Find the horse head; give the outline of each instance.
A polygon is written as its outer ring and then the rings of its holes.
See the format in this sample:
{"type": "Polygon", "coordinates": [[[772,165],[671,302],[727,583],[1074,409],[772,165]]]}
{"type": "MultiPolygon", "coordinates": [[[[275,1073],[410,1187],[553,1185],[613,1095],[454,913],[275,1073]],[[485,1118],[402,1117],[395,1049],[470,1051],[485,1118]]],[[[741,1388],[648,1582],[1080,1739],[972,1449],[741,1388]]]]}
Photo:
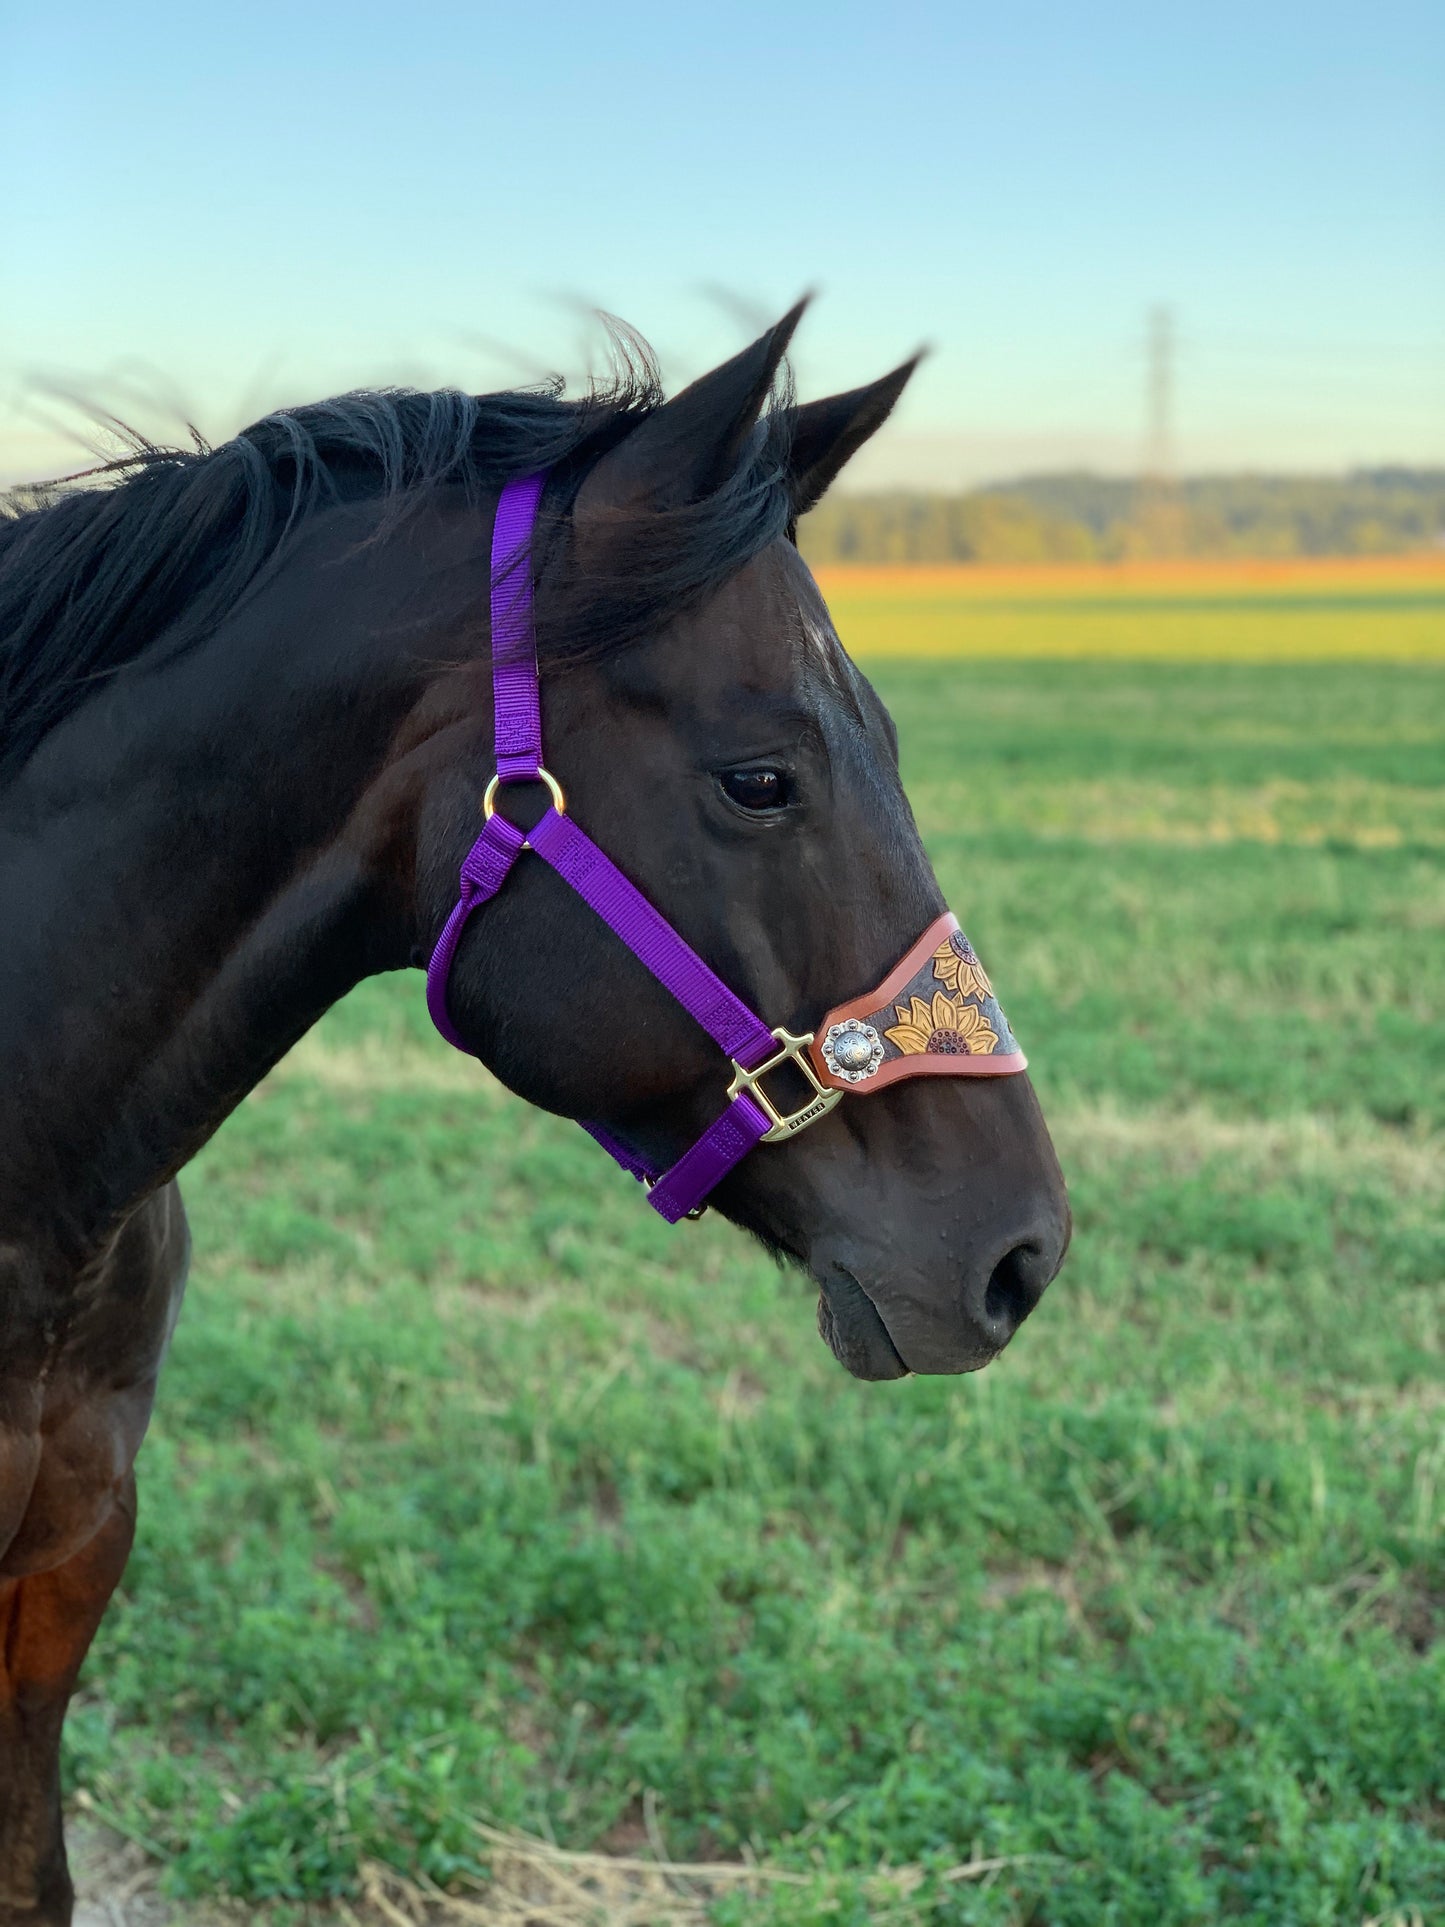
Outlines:
{"type": "MultiPolygon", "coordinates": [[[[650,413],[582,471],[549,483],[536,566],[547,768],[565,788],[567,811],[729,987],[769,1024],[805,1036],[846,999],[883,1010],[884,1034],[947,1072],[946,1053],[995,1046],[1007,1028],[971,947],[947,935],[919,999],[891,972],[946,909],[900,782],[895,731],[883,703],[840,644],[819,591],[792,538],[796,523],[894,406],[914,364],[844,396],[766,412],[797,311],[748,349],[650,413]],[[649,622],[647,611],[701,543],[721,558],[706,585],[649,622]],[[569,638],[609,636],[608,646],[569,647],[569,638]]],[[[1071,1225],[1062,1178],[1027,1074],[908,1077],[902,1074],[835,1106],[807,1129],[745,1156],[715,1190],[717,1208],[817,1279],[820,1328],[840,1360],[862,1379],[975,1369],[998,1354],[1061,1265],[1071,1225]]],[[[705,1031],[545,862],[523,859],[460,936],[445,994],[455,1036],[524,1099],[597,1126],[655,1170],[669,1167],[722,1110],[729,1066],[705,1031]]],[[[451,907],[484,781],[475,747],[446,771],[428,813],[417,920],[434,943],[451,907]]],[[[848,1089],[815,1052],[783,1063],[775,1078],[848,1089]]],[[[508,805],[523,830],[539,815],[520,790],[508,805]]],[[[877,1028],[863,1027],[876,1059],[886,1050],[877,1028]]]]}

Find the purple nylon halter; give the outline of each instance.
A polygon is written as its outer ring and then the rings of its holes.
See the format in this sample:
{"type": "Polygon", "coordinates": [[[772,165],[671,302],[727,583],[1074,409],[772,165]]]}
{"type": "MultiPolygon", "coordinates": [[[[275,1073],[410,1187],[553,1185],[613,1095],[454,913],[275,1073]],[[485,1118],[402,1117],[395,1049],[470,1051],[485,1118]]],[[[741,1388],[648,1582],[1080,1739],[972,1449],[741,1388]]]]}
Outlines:
{"type": "Polygon", "coordinates": [[[533,850],[597,913],[716,1042],[735,1070],[725,1111],[664,1175],[597,1124],[582,1126],[626,1170],[648,1186],[651,1206],[669,1223],[699,1214],[709,1193],[757,1143],[783,1141],[830,1111],[846,1093],[862,1095],[906,1076],[1007,1076],[1026,1064],[980,964],[951,915],[936,918],[879,988],[827,1013],[813,1036],[771,1030],[723,982],[566,813],[561,788],[542,763],[539,678],[534,635],[531,537],[546,478],[540,474],[509,483],[501,494],[493,532],[491,597],[496,770],[484,796],[484,826],[460,868],[460,894],[429,961],[426,998],[435,1026],[456,1049],[468,1049],[449,1018],[446,990],[457,947],[470,915],[498,893],[522,850],[533,850]],[[493,810],[497,790],[506,784],[538,781],[548,786],[553,803],[530,831],[523,832],[493,810]],[[792,1114],[780,1113],[759,1080],[786,1059],[797,1065],[813,1094],[792,1114]]]}
{"type": "MultiPolygon", "coordinates": [[[[496,812],[490,815],[461,868],[461,893],[429,961],[427,1003],[437,1030],[459,1050],[468,1049],[450,1021],[446,987],[457,946],[470,915],[497,894],[524,848],[541,857],[606,922],[736,1064],[752,1072],[779,1052],[774,1034],[719,978],[585,833],[556,807],[555,800],[533,829],[524,833],[496,812]]],[[[539,680],[535,649],[530,541],[546,475],[536,475],[507,484],[499,501],[492,541],[492,623],[497,783],[547,780],[542,763],[539,680]]],[[[670,1224],[696,1211],[713,1188],[769,1132],[774,1122],[745,1089],[671,1169],[662,1175],[598,1125],[583,1126],[628,1172],[649,1185],[649,1202],[670,1224]]]]}

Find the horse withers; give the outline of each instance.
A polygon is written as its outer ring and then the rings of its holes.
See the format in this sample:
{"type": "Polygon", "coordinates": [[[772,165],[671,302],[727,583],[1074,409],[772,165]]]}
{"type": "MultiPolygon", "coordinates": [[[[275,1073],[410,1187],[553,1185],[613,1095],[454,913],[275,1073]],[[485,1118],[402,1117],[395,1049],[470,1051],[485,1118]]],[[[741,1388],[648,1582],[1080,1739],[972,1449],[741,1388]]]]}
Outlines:
{"type": "MultiPolygon", "coordinates": [[[[577,823],[700,967],[776,1032],[816,1042],[750,1084],[762,1047],[719,1048],[712,1007],[680,1000],[552,862],[527,851],[457,937],[445,983],[447,1026],[522,1098],[588,1124],[638,1170],[675,1171],[731,1102],[808,1106],[895,1058],[997,1050],[1001,1022],[973,953],[952,928],[900,786],[890,718],[840,644],[792,537],[796,523],[893,407],[912,365],[850,394],[796,406],[778,382],[796,311],[736,358],[665,403],[647,366],[594,395],[363,394],[268,418],[212,452],[137,448],[96,485],[55,491],[0,526],[0,1927],[60,1927],[72,1917],[57,1777],[61,1724],[81,1663],[126,1562],[135,1518],[134,1466],[184,1285],[189,1243],[174,1174],[321,1013],[370,973],[428,963],[449,920],[496,762],[490,677],[491,532],[498,502],[519,477],[546,474],[523,564],[534,600],[548,760],[577,823]]],[[[1058,1269],[1070,1229],[1063,1184],[1027,1075],[882,1077],[877,1087],[736,1158],[710,1192],[716,1208],[814,1275],[823,1336],[860,1379],[975,1369],[1000,1351],[1058,1269]]],[[[523,840],[548,799],[523,787],[506,804],[523,840]]]]}

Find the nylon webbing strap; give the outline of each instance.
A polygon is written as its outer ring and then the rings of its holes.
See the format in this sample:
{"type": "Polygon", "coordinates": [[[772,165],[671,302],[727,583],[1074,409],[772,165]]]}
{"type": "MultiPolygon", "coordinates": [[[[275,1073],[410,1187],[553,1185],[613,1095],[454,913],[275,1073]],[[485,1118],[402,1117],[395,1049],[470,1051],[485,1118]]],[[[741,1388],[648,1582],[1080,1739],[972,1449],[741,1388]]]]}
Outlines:
{"type": "MultiPolygon", "coordinates": [[[[752,1070],[775,1050],[773,1035],[578,826],[552,807],[530,832],[523,832],[497,812],[488,819],[461,867],[460,894],[429,961],[427,1003],[437,1030],[458,1049],[468,1049],[450,1018],[446,995],[452,965],[468,918],[500,890],[521,851],[530,847],[598,914],[731,1059],[752,1070]]],[[[536,778],[542,764],[539,679],[536,659],[531,539],[546,477],[537,474],[506,485],[498,502],[491,549],[491,620],[497,775],[502,784],[536,778]]],[[[627,1171],[650,1184],[649,1202],[669,1223],[689,1214],[767,1131],[770,1121],[749,1094],[741,1093],[669,1171],[659,1178],[651,1166],[601,1125],[583,1126],[627,1171]]]]}
{"type": "Polygon", "coordinates": [[[532,533],[546,478],[541,473],[506,485],[500,498],[494,524],[491,557],[491,605],[496,769],[503,782],[535,776],[542,759],[539,679],[536,659],[531,550],[532,533]]]}
{"type": "Polygon", "coordinates": [[[769,1128],[769,1120],[746,1092],[741,1093],[671,1169],[654,1184],[648,1194],[650,1205],[671,1224],[687,1216],[705,1199],[727,1173],[751,1151],[769,1128]]]}
{"type": "Polygon", "coordinates": [[[747,1008],[573,820],[550,808],[528,835],[528,843],[609,926],[725,1052],[751,1070],[777,1049],[771,1031],[747,1008]]]}
{"type": "Polygon", "coordinates": [[[460,894],[429,961],[426,991],[429,1012],[437,1029],[454,1047],[465,1052],[468,1048],[453,1026],[447,1004],[447,989],[452,963],[465,926],[472,912],[498,893],[525,844],[525,834],[497,813],[487,821],[464,861],[460,873],[460,894]]]}

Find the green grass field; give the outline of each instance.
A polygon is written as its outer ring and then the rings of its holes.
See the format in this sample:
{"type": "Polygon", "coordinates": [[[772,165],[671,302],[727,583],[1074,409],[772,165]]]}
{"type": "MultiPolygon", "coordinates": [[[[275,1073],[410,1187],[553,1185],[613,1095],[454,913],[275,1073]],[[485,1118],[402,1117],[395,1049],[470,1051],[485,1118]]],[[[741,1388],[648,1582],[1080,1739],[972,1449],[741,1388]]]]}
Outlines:
{"type": "Polygon", "coordinates": [[[243,1106],[188,1176],[198,1263],[143,1468],[141,1539],[70,1723],[68,1774],[83,1803],[152,1849],[177,1893],[285,1900],[355,1894],[369,1859],[442,1884],[486,1881],[492,1853],[478,1819],[578,1848],[762,1863],[776,1874],[716,1899],[718,1921],[1285,1926],[1445,1919],[1445,1237],[1445,668],[1432,665],[887,661],[879,666],[926,841],[1023,1039],[1072,1186],[1078,1233],[1067,1269],[1006,1357],[981,1377],[864,1387],[843,1376],[814,1334],[812,1294],[718,1221],[669,1232],[576,1129],[525,1109],[428,1033],[419,978],[365,986],[243,1106]]]}

